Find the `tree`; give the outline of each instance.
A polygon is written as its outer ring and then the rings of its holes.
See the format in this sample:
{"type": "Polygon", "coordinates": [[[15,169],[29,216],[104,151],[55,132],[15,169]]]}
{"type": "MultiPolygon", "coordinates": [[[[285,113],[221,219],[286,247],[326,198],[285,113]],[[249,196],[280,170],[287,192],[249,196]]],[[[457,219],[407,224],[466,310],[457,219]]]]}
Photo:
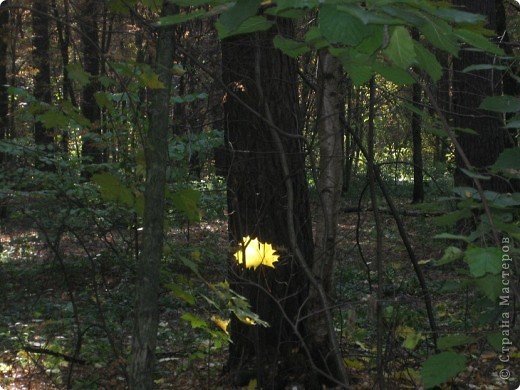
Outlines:
{"type": "MultiPolygon", "coordinates": [[[[9,22],[9,13],[6,7],[0,7],[0,38],[0,63],[0,142],[6,140],[8,135],[8,126],[9,128],[8,113],[9,109],[8,100],[9,99],[7,85],[7,47],[6,36],[7,26],[9,22]]],[[[5,218],[7,211],[3,201],[0,205],[0,218],[5,218]]],[[[0,166],[4,166],[7,157],[4,152],[0,152],[0,166]]]]}
{"type": "MultiPolygon", "coordinates": [[[[130,389],[152,389],[154,385],[153,379],[159,315],[158,300],[158,294],[160,282],[160,265],[163,253],[163,234],[165,206],[166,172],[168,153],[170,94],[172,83],[172,74],[170,70],[173,62],[174,44],[174,27],[160,28],[157,44],[157,51],[155,63],[155,70],[163,87],[152,90],[150,94],[149,123],[145,131],[144,146],[146,165],[145,201],[143,221],[143,245],[139,258],[137,269],[135,316],[131,357],[129,367],[129,381],[130,389]]],[[[164,15],[172,15],[177,12],[177,7],[173,4],[166,1],[162,11],[164,15]]]]}
{"type": "Polygon", "coordinates": [[[100,72],[100,51],[98,25],[97,21],[100,14],[99,10],[100,2],[93,0],[82,0],[80,4],[78,17],[79,21],[82,58],[84,70],[91,75],[91,80],[83,87],[80,106],[83,116],[91,122],[92,129],[90,134],[87,134],[83,142],[82,151],[84,157],[89,157],[92,163],[98,164],[105,161],[104,152],[97,139],[101,133],[101,113],[99,108],[95,99],[95,94],[99,89],[100,85],[97,79],[100,72]]]}
{"type": "MultiPolygon", "coordinates": [[[[224,103],[225,143],[228,147],[228,162],[227,187],[229,232],[231,244],[238,249],[244,237],[255,237],[261,242],[272,244],[281,256],[274,269],[262,266],[255,270],[247,269],[233,261],[230,267],[231,287],[249,300],[253,311],[270,324],[268,328],[248,326],[236,319],[232,320],[230,352],[228,367],[236,384],[247,384],[251,378],[257,378],[259,388],[279,388],[309,373],[301,370],[305,335],[302,320],[305,301],[308,295],[309,283],[304,272],[304,267],[310,267],[313,259],[313,244],[302,140],[299,124],[296,71],[296,62],[274,48],[272,41],[276,31],[272,29],[267,32],[239,35],[224,39],[222,43],[222,78],[228,89],[224,103]]],[[[276,19],[276,29],[291,36],[294,27],[289,20],[276,19]]]]}
{"type": "Polygon", "coordinates": [[[320,50],[319,55],[319,109],[318,114],[319,152],[319,170],[320,174],[318,183],[319,207],[316,229],[315,246],[315,254],[313,264],[313,276],[320,285],[311,284],[309,297],[307,326],[311,353],[318,367],[341,383],[347,383],[343,360],[335,336],[335,332],[332,326],[333,322],[328,303],[328,297],[334,296],[335,285],[334,280],[334,274],[336,267],[337,228],[343,183],[344,154],[343,149],[342,107],[344,100],[340,91],[342,76],[341,63],[326,50],[320,50]]]}
{"type": "MultiPolygon", "coordinates": [[[[36,70],[34,78],[34,97],[40,102],[49,105],[52,103],[51,83],[50,73],[49,30],[48,5],[47,1],[39,0],[34,2],[32,12],[33,42],[34,49],[32,54],[33,60],[36,70]]],[[[36,120],[34,127],[34,136],[36,144],[41,145],[52,145],[54,137],[52,130],[45,127],[42,121],[36,120]]]]}
{"type": "MultiPolygon", "coordinates": [[[[469,128],[478,133],[477,135],[461,132],[457,138],[470,164],[478,171],[482,170],[494,163],[501,152],[507,147],[512,145],[508,132],[502,126],[500,114],[478,108],[485,96],[501,95],[501,74],[495,69],[474,70],[469,72],[463,70],[470,66],[482,64],[493,65],[494,61],[493,56],[480,51],[470,50],[461,50],[459,57],[454,60],[453,66],[454,70],[453,91],[454,112],[452,116],[454,128],[469,128]]],[[[494,0],[455,0],[454,4],[464,7],[467,11],[487,16],[489,24],[488,28],[494,31],[496,25],[494,0]]],[[[454,177],[456,186],[473,186],[473,180],[459,169],[466,168],[462,155],[459,150],[456,155],[457,170],[454,177]]],[[[497,178],[482,182],[486,189],[505,192],[509,190],[508,185],[505,181],[497,178]]]]}

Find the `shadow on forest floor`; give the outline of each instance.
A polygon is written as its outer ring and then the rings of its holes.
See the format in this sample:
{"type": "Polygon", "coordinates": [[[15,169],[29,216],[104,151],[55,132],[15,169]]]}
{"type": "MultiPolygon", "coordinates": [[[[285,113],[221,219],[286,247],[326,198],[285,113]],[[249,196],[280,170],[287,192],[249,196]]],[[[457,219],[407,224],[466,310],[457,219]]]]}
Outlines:
{"type": "MultiPolygon", "coordinates": [[[[13,227],[5,228],[0,238],[0,389],[59,389],[68,387],[82,389],[125,389],[125,367],[132,327],[133,263],[130,249],[118,255],[92,239],[82,246],[71,236],[64,235],[59,246],[53,250],[43,242],[37,231],[14,221],[13,227]]],[[[435,267],[432,261],[441,257],[445,243],[432,240],[434,226],[430,216],[405,216],[405,222],[432,295],[440,335],[467,335],[469,341],[452,347],[467,357],[466,369],[452,380],[452,388],[504,389],[507,385],[497,375],[506,365],[499,360],[500,350],[494,350],[486,340],[497,328],[489,327],[489,318],[481,318],[483,306],[471,287],[459,288],[463,275],[457,266],[435,267]]],[[[375,374],[375,244],[375,232],[372,212],[341,214],[336,282],[335,312],[336,326],[354,389],[373,389],[375,374]]],[[[433,353],[432,339],[418,282],[390,215],[384,215],[385,316],[384,359],[389,388],[420,388],[420,366],[428,355],[433,353]]],[[[189,304],[166,287],[160,295],[161,313],[159,329],[157,380],[157,389],[226,388],[226,377],[221,375],[226,359],[226,347],[180,318],[187,311],[209,318],[211,312],[189,304]]],[[[225,222],[217,221],[174,232],[169,237],[177,255],[186,256],[197,262],[204,277],[216,282],[226,279],[227,232],[225,222]]],[[[166,261],[163,274],[164,284],[182,285],[192,295],[205,292],[185,267],[166,261]]],[[[520,353],[514,346],[509,353],[511,373],[520,373],[520,353]]]]}

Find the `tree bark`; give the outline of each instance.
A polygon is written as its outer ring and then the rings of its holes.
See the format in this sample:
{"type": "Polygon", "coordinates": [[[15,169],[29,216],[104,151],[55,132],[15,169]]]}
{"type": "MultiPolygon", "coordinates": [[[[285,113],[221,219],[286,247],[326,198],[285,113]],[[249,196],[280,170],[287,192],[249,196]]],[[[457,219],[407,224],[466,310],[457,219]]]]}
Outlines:
{"type": "MultiPolygon", "coordinates": [[[[272,40],[277,31],[272,31],[226,38],[222,43],[222,75],[224,83],[234,92],[226,95],[224,105],[225,129],[228,169],[227,179],[228,195],[229,235],[232,246],[236,247],[245,236],[256,237],[262,242],[271,243],[281,256],[274,269],[262,266],[255,270],[247,269],[231,260],[230,275],[232,288],[249,300],[253,311],[270,324],[269,328],[251,327],[233,319],[231,326],[231,339],[228,367],[236,385],[248,383],[249,379],[256,377],[260,388],[282,388],[287,384],[306,376],[306,372],[302,368],[302,325],[301,320],[308,291],[308,283],[295,255],[289,232],[293,229],[296,233],[295,243],[305,262],[312,263],[313,249],[311,222],[298,111],[296,63],[273,47],[272,40]],[[288,220],[288,209],[296,204],[293,220],[288,220]],[[289,175],[284,174],[283,161],[287,163],[289,175]],[[283,155],[279,153],[278,145],[284,149],[283,155]],[[246,103],[252,110],[244,109],[246,103]],[[288,193],[289,186],[293,193],[288,193]]],[[[290,35],[293,28],[291,22],[278,20],[277,27],[279,32],[290,35]]]]}
{"type": "MultiPolygon", "coordinates": [[[[319,105],[318,124],[319,146],[319,174],[318,191],[320,203],[317,217],[315,241],[315,253],[313,267],[313,273],[316,280],[320,282],[327,297],[334,296],[334,274],[336,258],[337,224],[337,218],[339,213],[343,182],[344,155],[343,150],[343,127],[341,121],[341,107],[343,100],[340,91],[342,74],[340,61],[327,51],[322,49],[319,53],[319,105]]],[[[311,286],[309,297],[309,310],[307,324],[312,354],[318,367],[340,382],[344,383],[346,378],[342,359],[337,359],[339,351],[335,351],[336,346],[330,341],[335,334],[330,334],[329,318],[323,314],[324,306],[323,298],[317,289],[311,286]]]]}
{"type": "MultiPolygon", "coordinates": [[[[105,161],[104,151],[96,139],[101,133],[101,112],[95,100],[95,94],[99,89],[99,84],[95,78],[99,75],[100,67],[100,53],[98,23],[100,2],[96,0],[83,0],[79,8],[80,12],[79,19],[79,26],[81,33],[81,39],[83,66],[84,70],[93,77],[88,84],[83,87],[80,106],[82,114],[91,122],[91,133],[84,137],[82,148],[82,155],[90,159],[91,163],[98,164],[105,161]]],[[[86,173],[87,178],[90,175],[86,173]]]]}
{"type": "MultiPolygon", "coordinates": [[[[413,153],[413,174],[414,178],[413,183],[413,190],[412,203],[422,203],[424,200],[423,167],[422,146],[421,119],[420,114],[413,112],[411,122],[412,141],[413,145],[412,151],[413,153]]],[[[412,98],[413,104],[417,110],[421,110],[421,86],[416,82],[412,87],[412,98]]]]}
{"type": "MultiPolygon", "coordinates": [[[[8,86],[7,71],[7,38],[0,39],[0,143],[8,138],[9,128],[9,123],[8,116],[9,110],[7,84],[8,86]]],[[[9,13],[7,8],[0,6],[0,37],[7,37],[7,31],[9,20],[9,13]]],[[[0,199],[0,219],[7,217],[7,207],[0,199]]],[[[4,152],[0,152],[0,166],[5,167],[7,157],[4,152]]]]}
{"type": "MultiPolygon", "coordinates": [[[[48,6],[47,1],[43,0],[38,0],[33,3],[32,16],[33,38],[33,49],[32,56],[36,72],[34,78],[34,97],[41,103],[51,104],[52,100],[50,76],[49,51],[50,44],[49,39],[49,29],[48,6]]],[[[36,121],[34,127],[34,137],[37,145],[53,145],[53,130],[45,128],[41,121],[36,121]]],[[[45,169],[51,168],[45,164],[40,164],[40,168],[45,169]]]]}
{"type": "MultiPolygon", "coordinates": [[[[493,57],[484,53],[470,50],[462,50],[458,58],[454,59],[453,101],[454,105],[453,122],[454,127],[465,128],[470,128],[476,131],[478,135],[460,133],[457,138],[472,166],[478,171],[482,171],[495,162],[498,156],[506,147],[511,146],[507,131],[502,126],[500,115],[492,112],[483,110],[478,108],[482,100],[487,96],[495,96],[501,93],[500,85],[501,75],[495,70],[485,70],[469,72],[462,72],[467,66],[477,64],[493,64],[493,57]]],[[[494,30],[496,26],[495,19],[495,0],[455,0],[454,3],[464,7],[466,11],[477,13],[487,16],[489,23],[488,28],[494,30]]],[[[483,188],[500,192],[509,190],[507,183],[499,178],[493,178],[482,182],[483,188]]],[[[454,176],[456,186],[472,186],[474,181],[458,168],[454,176]]],[[[457,152],[456,159],[457,167],[464,167],[461,155],[457,152]]]]}
{"type": "MultiPolygon", "coordinates": [[[[129,388],[137,390],[150,389],[154,387],[153,377],[155,364],[155,354],[159,313],[158,304],[158,291],[160,283],[160,266],[163,250],[163,227],[165,208],[166,170],[168,158],[169,114],[170,106],[169,102],[172,82],[172,74],[170,70],[173,63],[174,45],[174,27],[163,27],[159,33],[155,70],[159,76],[159,80],[164,84],[164,88],[151,90],[150,95],[149,123],[144,140],[144,147],[146,163],[145,203],[143,220],[143,244],[137,267],[135,317],[131,354],[128,372],[129,376],[129,388]]],[[[171,15],[177,12],[177,7],[166,1],[163,10],[163,15],[171,15]]]]}

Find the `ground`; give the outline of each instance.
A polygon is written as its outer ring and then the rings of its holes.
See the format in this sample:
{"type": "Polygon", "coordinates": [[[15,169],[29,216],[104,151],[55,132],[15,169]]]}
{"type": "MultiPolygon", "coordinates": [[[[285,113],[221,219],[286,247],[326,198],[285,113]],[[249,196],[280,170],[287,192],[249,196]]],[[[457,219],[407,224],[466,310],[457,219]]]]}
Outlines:
{"type": "MultiPolygon", "coordinates": [[[[43,237],[35,223],[22,219],[11,219],[2,225],[0,273],[0,389],[125,389],[124,369],[131,329],[132,281],[132,232],[118,229],[77,237],[70,231],[61,233],[59,242],[43,237]]],[[[215,312],[211,287],[226,280],[227,232],[225,222],[217,218],[200,224],[183,224],[182,228],[171,229],[167,239],[172,245],[165,253],[159,334],[157,377],[157,389],[226,389],[227,379],[223,370],[226,360],[226,336],[211,319],[215,312]],[[194,266],[200,273],[200,277],[193,275],[194,266]]],[[[461,287],[464,274],[461,270],[462,264],[436,267],[433,262],[442,256],[446,242],[432,239],[434,217],[418,212],[404,216],[405,223],[432,295],[440,336],[454,343],[450,350],[464,353],[467,367],[443,388],[507,389],[507,382],[498,377],[503,368],[516,375],[509,388],[518,382],[520,371],[520,353],[515,345],[508,352],[510,363],[500,363],[501,349],[494,349],[489,341],[496,335],[498,318],[480,318],[481,313],[498,317],[499,311],[485,311],[485,304],[471,286],[461,287]]],[[[369,211],[345,212],[340,215],[335,305],[336,327],[354,389],[372,389],[375,377],[375,266],[373,214],[369,211]]],[[[420,369],[428,354],[433,354],[432,337],[417,279],[391,216],[384,213],[385,308],[384,357],[389,389],[421,388],[420,369]]]]}

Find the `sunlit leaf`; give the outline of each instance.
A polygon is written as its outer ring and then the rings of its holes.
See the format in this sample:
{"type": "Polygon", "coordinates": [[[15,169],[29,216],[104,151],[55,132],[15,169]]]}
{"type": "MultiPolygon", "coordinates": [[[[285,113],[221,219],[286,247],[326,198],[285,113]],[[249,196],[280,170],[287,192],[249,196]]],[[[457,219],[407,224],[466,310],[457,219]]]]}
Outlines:
{"type": "Polygon", "coordinates": [[[463,252],[462,250],[458,248],[453,246],[448,246],[445,250],[443,257],[437,261],[435,263],[436,266],[447,264],[460,259],[463,257],[463,252]]]}
{"type": "Polygon", "coordinates": [[[228,327],[230,323],[231,320],[229,319],[222,319],[221,317],[214,315],[211,318],[212,321],[221,329],[228,335],[229,335],[228,327]]]}
{"type": "Polygon", "coordinates": [[[239,249],[235,252],[234,257],[239,264],[245,264],[246,268],[251,268],[255,269],[259,266],[262,265],[274,268],[274,263],[278,261],[279,256],[274,251],[271,244],[267,243],[262,243],[256,238],[253,239],[246,235],[243,239],[239,249]]]}

